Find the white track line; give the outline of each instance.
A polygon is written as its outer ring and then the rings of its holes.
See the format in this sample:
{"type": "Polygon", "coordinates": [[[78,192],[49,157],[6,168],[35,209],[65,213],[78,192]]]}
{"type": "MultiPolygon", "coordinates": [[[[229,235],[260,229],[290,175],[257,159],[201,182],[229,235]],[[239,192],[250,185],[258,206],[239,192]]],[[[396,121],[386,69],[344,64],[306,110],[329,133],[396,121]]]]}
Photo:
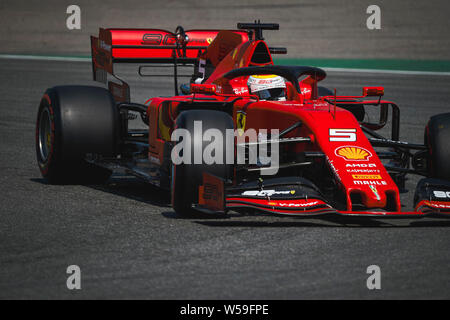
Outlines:
{"type": "MultiPolygon", "coordinates": [[[[417,75],[440,76],[450,76],[450,72],[443,72],[421,71],[396,70],[376,69],[363,69],[341,68],[336,68],[322,67],[325,71],[336,72],[361,73],[379,73],[388,74],[411,75],[417,75]]],[[[38,55],[26,55],[4,54],[0,54],[0,59],[30,60],[47,61],[79,62],[91,62],[91,58],[89,57],[48,56],[38,55]]]]}
{"type": "Polygon", "coordinates": [[[57,61],[78,62],[90,62],[92,58],[88,57],[72,57],[56,56],[52,56],[30,55],[24,55],[4,54],[0,54],[0,59],[4,59],[25,60],[29,60],[50,61],[57,61]]]}
{"type": "Polygon", "coordinates": [[[389,74],[412,75],[421,75],[444,76],[450,76],[450,72],[441,72],[423,71],[419,71],[397,70],[375,69],[362,69],[340,68],[334,68],[322,67],[325,71],[336,72],[343,72],[366,73],[382,73],[389,74]]]}

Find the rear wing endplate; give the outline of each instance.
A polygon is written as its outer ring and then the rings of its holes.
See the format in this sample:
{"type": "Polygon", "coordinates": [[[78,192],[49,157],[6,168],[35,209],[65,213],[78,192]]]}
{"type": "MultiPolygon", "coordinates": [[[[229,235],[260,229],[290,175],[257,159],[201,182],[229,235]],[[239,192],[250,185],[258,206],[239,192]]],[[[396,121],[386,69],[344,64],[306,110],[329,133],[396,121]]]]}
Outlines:
{"type": "MultiPolygon", "coordinates": [[[[176,65],[194,65],[199,57],[203,54],[220,31],[221,30],[192,30],[184,31],[182,27],[178,27],[174,33],[165,30],[155,29],[106,29],[100,28],[98,37],[91,36],[91,47],[93,79],[108,85],[109,88],[117,102],[129,102],[129,88],[126,83],[114,75],[114,63],[121,63],[171,64],[173,64],[175,68],[174,74],[176,79],[176,65]],[[119,83],[108,80],[108,74],[114,77],[119,83]]],[[[248,32],[240,30],[231,30],[242,37],[242,41],[248,41],[248,32]]],[[[175,90],[177,95],[177,85],[175,85],[175,90]]]]}

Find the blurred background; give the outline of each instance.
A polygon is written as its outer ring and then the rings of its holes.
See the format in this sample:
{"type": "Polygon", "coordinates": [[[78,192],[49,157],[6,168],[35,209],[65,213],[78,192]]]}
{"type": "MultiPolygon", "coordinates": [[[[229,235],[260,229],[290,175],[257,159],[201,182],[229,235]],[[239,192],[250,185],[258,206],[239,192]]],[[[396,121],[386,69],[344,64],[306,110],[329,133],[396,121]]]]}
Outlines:
{"type": "Polygon", "coordinates": [[[276,22],[280,24],[280,31],[266,31],[266,40],[273,46],[287,46],[289,58],[391,59],[424,60],[449,60],[450,46],[450,25],[449,20],[450,2],[445,0],[432,0],[424,1],[402,0],[389,1],[383,0],[282,0],[233,0],[223,1],[189,0],[180,1],[170,0],[109,0],[105,1],[67,0],[25,0],[1,0],[0,5],[0,53],[89,56],[89,35],[98,34],[98,27],[113,27],[158,28],[174,31],[177,25],[182,25],[185,29],[202,28],[234,29],[237,22],[251,22],[258,18],[263,22],[276,22]],[[66,26],[67,6],[75,4],[81,8],[81,30],[68,30],[66,26]],[[370,4],[377,4],[381,10],[381,30],[369,30],[366,26],[366,21],[369,16],[366,11],[370,4]]]}

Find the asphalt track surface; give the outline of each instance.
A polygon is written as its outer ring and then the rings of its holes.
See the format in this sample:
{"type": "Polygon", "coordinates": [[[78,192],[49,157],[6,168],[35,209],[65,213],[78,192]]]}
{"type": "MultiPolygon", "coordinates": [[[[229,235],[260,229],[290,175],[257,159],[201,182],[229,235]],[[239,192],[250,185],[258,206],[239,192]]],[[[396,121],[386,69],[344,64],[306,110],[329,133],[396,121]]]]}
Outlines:
{"type": "MultiPolygon", "coordinates": [[[[309,219],[266,216],[243,216],[233,213],[226,219],[180,219],[169,206],[169,195],[132,178],[115,176],[105,185],[49,185],[41,177],[35,160],[34,135],[37,106],[43,92],[47,87],[62,84],[88,84],[91,77],[91,64],[82,62],[27,61],[0,59],[0,88],[1,104],[0,129],[0,298],[133,298],[156,299],[252,299],[427,298],[450,298],[450,219],[380,220],[309,219]],[[70,292],[66,287],[66,267],[73,264],[79,265],[82,273],[82,290],[70,292]],[[381,266],[382,289],[369,291],[366,286],[366,268],[370,265],[381,266]]],[[[402,107],[401,138],[418,143],[422,141],[423,129],[430,115],[450,111],[450,76],[440,76],[330,72],[323,84],[346,94],[358,94],[362,85],[385,85],[386,97],[397,102],[402,107]]],[[[132,84],[135,101],[142,102],[151,95],[171,95],[171,82],[147,79],[132,84]]],[[[412,178],[406,183],[410,192],[402,196],[406,210],[411,208],[412,196],[417,178],[412,178]]]]}

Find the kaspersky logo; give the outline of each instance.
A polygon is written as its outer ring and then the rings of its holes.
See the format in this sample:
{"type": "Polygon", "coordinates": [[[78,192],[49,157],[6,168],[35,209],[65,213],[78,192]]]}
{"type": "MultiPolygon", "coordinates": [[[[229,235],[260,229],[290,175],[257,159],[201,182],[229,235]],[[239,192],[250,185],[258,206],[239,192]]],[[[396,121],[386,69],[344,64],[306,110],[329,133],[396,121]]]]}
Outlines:
{"type": "Polygon", "coordinates": [[[341,146],[335,150],[335,154],[340,157],[344,158],[347,161],[368,161],[369,159],[372,155],[372,153],[366,149],[360,147],[354,146],[341,146]]]}

